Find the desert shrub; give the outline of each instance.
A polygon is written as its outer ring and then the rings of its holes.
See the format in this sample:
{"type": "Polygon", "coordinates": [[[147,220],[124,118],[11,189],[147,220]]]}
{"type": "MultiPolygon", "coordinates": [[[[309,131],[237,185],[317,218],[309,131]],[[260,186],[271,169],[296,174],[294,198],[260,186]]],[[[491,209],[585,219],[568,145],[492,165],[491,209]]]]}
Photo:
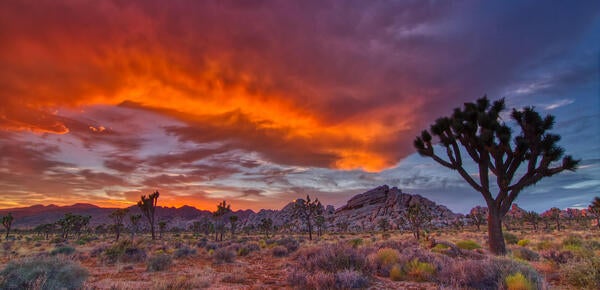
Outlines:
{"type": "Polygon", "coordinates": [[[234,262],[237,254],[233,249],[225,248],[220,248],[216,250],[215,249],[213,256],[215,262],[220,263],[230,263],[234,262]]]}
{"type": "Polygon", "coordinates": [[[470,250],[479,249],[482,247],[478,243],[472,240],[464,240],[457,242],[455,245],[461,249],[470,250]]]}
{"type": "Polygon", "coordinates": [[[145,251],[135,246],[129,241],[123,241],[110,247],[106,248],[102,257],[102,260],[106,263],[110,264],[118,262],[131,263],[136,263],[143,262],[147,256],[145,251]]]}
{"type": "Polygon", "coordinates": [[[90,252],[90,257],[98,257],[102,255],[106,250],[108,247],[105,245],[101,245],[94,247],[90,252]]]}
{"type": "Polygon", "coordinates": [[[555,246],[551,241],[545,240],[540,242],[535,246],[536,250],[547,250],[554,249],[555,247],[555,246]]]}
{"type": "Polygon", "coordinates": [[[564,264],[574,259],[574,254],[570,251],[545,250],[540,252],[541,256],[545,259],[550,261],[556,264],[564,264]]]}
{"type": "Polygon", "coordinates": [[[331,273],[319,271],[315,273],[306,277],[306,287],[309,289],[335,289],[335,275],[331,273]]]}
{"type": "Polygon", "coordinates": [[[404,280],[408,280],[420,282],[428,281],[432,281],[437,268],[433,264],[425,262],[419,261],[418,259],[414,259],[403,265],[399,264],[395,264],[390,271],[390,278],[395,281],[404,280]]]}
{"type": "Polygon", "coordinates": [[[518,272],[513,274],[509,275],[505,278],[505,283],[507,290],[533,290],[535,289],[533,285],[522,273],[518,272]]]}
{"type": "Polygon", "coordinates": [[[480,260],[453,260],[440,270],[436,276],[438,281],[442,284],[454,288],[481,289],[500,289],[504,286],[506,277],[520,272],[534,287],[534,289],[541,287],[542,281],[541,277],[534,269],[527,265],[510,259],[493,257],[495,258],[480,260]]]}
{"type": "Polygon", "coordinates": [[[147,264],[147,270],[151,272],[163,271],[169,269],[172,263],[172,259],[170,255],[166,254],[159,254],[153,256],[148,259],[147,264]]]}
{"type": "Polygon", "coordinates": [[[216,243],[212,242],[209,242],[205,244],[205,249],[208,251],[213,250],[217,250],[219,247],[220,246],[216,243]]]}
{"type": "Polygon", "coordinates": [[[361,246],[363,243],[363,239],[361,238],[354,238],[356,239],[351,239],[349,242],[351,246],[355,248],[361,246]]]}
{"type": "Polygon", "coordinates": [[[567,283],[580,289],[600,289],[600,257],[596,256],[590,256],[577,261],[570,261],[562,265],[561,266],[559,271],[562,279],[567,283]]]}
{"type": "Polygon", "coordinates": [[[518,243],[519,239],[516,235],[515,235],[511,233],[507,232],[505,233],[504,234],[504,238],[507,244],[513,244],[513,245],[518,243]]]}
{"type": "Polygon", "coordinates": [[[186,246],[182,246],[184,247],[178,248],[179,249],[175,250],[174,255],[175,258],[180,258],[192,256],[196,255],[197,253],[196,249],[193,249],[186,246]]]}
{"type": "Polygon", "coordinates": [[[396,263],[398,262],[399,256],[400,255],[398,251],[394,249],[390,248],[383,248],[378,250],[375,257],[375,261],[378,268],[390,267],[396,263]]]}
{"type": "Polygon", "coordinates": [[[251,252],[256,251],[260,251],[261,247],[260,246],[257,242],[250,242],[246,244],[246,248],[251,252]]]}
{"type": "Polygon", "coordinates": [[[300,244],[298,241],[291,237],[287,237],[278,240],[274,243],[280,246],[284,246],[287,250],[288,253],[291,253],[295,251],[299,248],[300,244]]]}
{"type": "Polygon", "coordinates": [[[575,247],[577,248],[582,247],[583,243],[581,236],[570,234],[572,235],[568,235],[562,242],[563,247],[575,247]]]}
{"type": "Polygon", "coordinates": [[[336,244],[328,244],[318,247],[304,248],[300,250],[294,259],[300,267],[307,272],[312,273],[319,271],[323,271],[329,273],[336,273],[345,270],[352,270],[361,272],[365,274],[370,274],[371,270],[367,261],[366,257],[368,253],[365,249],[361,248],[357,249],[351,247],[345,243],[338,243],[336,244]]]}
{"type": "Polygon", "coordinates": [[[89,274],[87,270],[81,266],[69,260],[54,258],[42,258],[40,259],[30,259],[14,262],[10,262],[0,273],[0,289],[81,289],[89,274]]]}
{"type": "Polygon", "coordinates": [[[432,251],[437,252],[443,252],[448,249],[451,248],[447,245],[438,243],[439,244],[437,244],[432,248],[431,249],[432,251]]]}
{"type": "Polygon", "coordinates": [[[154,283],[152,289],[161,290],[192,290],[196,289],[209,288],[211,285],[210,281],[208,281],[199,277],[194,277],[180,276],[174,279],[162,279],[154,283]]]}
{"type": "Polygon", "coordinates": [[[278,257],[283,257],[288,255],[288,251],[286,247],[282,246],[274,246],[271,251],[273,256],[278,257]]]}
{"type": "Polygon", "coordinates": [[[369,285],[369,281],[368,277],[366,277],[360,272],[352,270],[343,270],[336,273],[335,276],[335,289],[352,289],[365,288],[369,285]]]}
{"type": "Polygon", "coordinates": [[[229,283],[242,284],[247,282],[248,276],[245,272],[241,272],[243,271],[238,269],[231,272],[224,276],[221,280],[221,282],[229,283]]]}
{"type": "Polygon", "coordinates": [[[530,240],[526,239],[522,239],[518,241],[517,244],[518,245],[522,247],[528,246],[530,244],[530,240]]]}
{"type": "Polygon", "coordinates": [[[512,253],[514,257],[527,261],[535,261],[539,260],[540,255],[537,253],[527,248],[523,247],[519,247],[512,250],[512,253]]]}
{"type": "Polygon", "coordinates": [[[60,255],[58,254],[65,255],[70,255],[74,253],[75,252],[75,248],[70,246],[61,246],[57,247],[50,252],[51,255],[60,255]]]}

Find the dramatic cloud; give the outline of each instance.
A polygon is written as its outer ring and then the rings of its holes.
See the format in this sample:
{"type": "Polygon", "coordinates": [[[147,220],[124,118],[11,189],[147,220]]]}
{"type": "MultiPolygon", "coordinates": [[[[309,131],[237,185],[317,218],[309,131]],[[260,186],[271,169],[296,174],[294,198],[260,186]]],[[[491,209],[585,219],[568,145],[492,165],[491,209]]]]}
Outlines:
{"type": "MultiPolygon", "coordinates": [[[[571,122],[573,111],[586,122],[599,123],[597,61],[600,5],[594,2],[554,3],[523,1],[518,3],[407,1],[395,2],[349,1],[148,1],[11,1],[0,4],[0,129],[3,152],[1,189],[13,188],[27,194],[42,193],[51,201],[60,191],[116,203],[131,202],[140,192],[168,187],[169,194],[204,204],[224,196],[238,198],[243,207],[280,206],[304,190],[321,193],[334,203],[340,193],[346,195],[396,179],[399,185],[416,190],[454,185],[458,182],[445,173],[435,176],[398,172],[399,162],[413,154],[412,139],[440,115],[448,114],[453,108],[488,93],[491,98],[506,97],[510,106],[534,105],[571,122]],[[384,178],[387,171],[401,176],[384,178]],[[42,188],[56,188],[52,194],[42,188]]],[[[579,142],[577,149],[584,159],[597,157],[587,153],[593,144],[579,142]]],[[[573,138],[600,128],[596,124],[574,134],[573,138]]],[[[571,126],[565,123],[564,131],[570,144],[571,126]]]]}

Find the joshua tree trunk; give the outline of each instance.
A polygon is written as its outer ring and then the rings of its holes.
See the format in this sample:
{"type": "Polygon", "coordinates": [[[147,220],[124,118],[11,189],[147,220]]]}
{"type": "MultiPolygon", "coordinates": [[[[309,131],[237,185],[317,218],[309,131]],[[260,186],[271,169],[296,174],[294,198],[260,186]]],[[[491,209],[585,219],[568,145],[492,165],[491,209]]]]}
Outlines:
{"type": "Polygon", "coordinates": [[[496,208],[492,206],[488,206],[488,236],[490,249],[494,254],[499,255],[505,255],[506,253],[505,241],[504,240],[502,228],[502,219],[501,214],[496,208]]]}

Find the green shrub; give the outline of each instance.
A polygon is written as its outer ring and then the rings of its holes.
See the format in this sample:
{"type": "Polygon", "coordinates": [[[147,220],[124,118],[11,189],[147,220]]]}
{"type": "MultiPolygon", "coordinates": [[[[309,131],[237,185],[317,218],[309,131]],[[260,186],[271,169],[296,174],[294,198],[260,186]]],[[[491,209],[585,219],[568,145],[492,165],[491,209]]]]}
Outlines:
{"type": "Polygon", "coordinates": [[[378,265],[385,266],[390,266],[396,263],[397,263],[400,254],[397,250],[390,248],[382,248],[377,251],[376,257],[376,261],[378,265]]]}
{"type": "Polygon", "coordinates": [[[361,246],[363,243],[363,239],[361,238],[354,238],[356,239],[351,239],[349,242],[351,246],[355,248],[361,246]]]}
{"type": "Polygon", "coordinates": [[[530,240],[526,239],[522,239],[518,241],[517,244],[518,245],[522,247],[524,247],[530,244],[530,240]]]}
{"type": "Polygon", "coordinates": [[[536,250],[550,250],[556,248],[554,244],[550,241],[546,240],[540,242],[535,246],[536,250]]]}
{"type": "Polygon", "coordinates": [[[172,260],[170,255],[164,254],[159,254],[149,258],[147,262],[147,270],[152,272],[163,271],[169,269],[172,263],[172,260]]]}
{"type": "Polygon", "coordinates": [[[539,254],[529,249],[524,247],[519,247],[521,248],[515,248],[512,252],[514,257],[515,257],[522,260],[529,261],[535,261],[539,260],[539,254]]]}
{"type": "Polygon", "coordinates": [[[435,266],[430,263],[420,261],[417,259],[413,259],[404,266],[404,272],[408,280],[416,281],[418,282],[431,281],[435,272],[435,266]]]}
{"type": "Polygon", "coordinates": [[[577,261],[569,261],[561,266],[559,271],[562,278],[565,281],[570,285],[580,289],[600,289],[600,257],[596,256],[590,256],[577,261]]]}
{"type": "Polygon", "coordinates": [[[518,272],[513,274],[509,275],[505,278],[505,283],[507,290],[531,290],[535,289],[533,285],[522,273],[518,272]]]}
{"type": "Polygon", "coordinates": [[[516,235],[515,235],[511,233],[507,232],[505,233],[504,234],[504,238],[507,244],[513,244],[513,245],[518,243],[519,239],[516,235]]]}
{"type": "Polygon", "coordinates": [[[174,255],[175,258],[180,258],[192,256],[195,256],[197,253],[196,249],[193,249],[185,246],[175,250],[174,255]]]}
{"type": "Polygon", "coordinates": [[[482,247],[478,243],[472,240],[464,240],[456,243],[456,246],[460,248],[461,249],[470,250],[479,249],[482,247]]]}
{"type": "Polygon", "coordinates": [[[570,247],[577,248],[582,247],[583,243],[583,241],[581,237],[577,235],[569,235],[563,240],[562,245],[565,247],[570,247]]]}
{"type": "Polygon", "coordinates": [[[57,254],[66,255],[70,255],[74,253],[75,252],[75,248],[70,246],[59,246],[61,247],[57,247],[50,252],[51,255],[59,255],[57,254]]]}
{"type": "Polygon", "coordinates": [[[137,263],[145,261],[147,256],[144,250],[135,246],[129,241],[126,240],[105,249],[103,254],[101,258],[103,262],[110,264],[118,262],[131,263],[137,263]]]}
{"type": "Polygon", "coordinates": [[[401,266],[402,265],[396,264],[391,268],[391,269],[389,273],[390,275],[390,279],[394,281],[399,281],[404,280],[405,276],[405,275],[401,266]]]}
{"type": "Polygon", "coordinates": [[[81,289],[89,274],[87,270],[81,266],[69,260],[67,260],[50,257],[51,258],[30,259],[14,262],[10,262],[0,273],[0,289],[81,289]]]}

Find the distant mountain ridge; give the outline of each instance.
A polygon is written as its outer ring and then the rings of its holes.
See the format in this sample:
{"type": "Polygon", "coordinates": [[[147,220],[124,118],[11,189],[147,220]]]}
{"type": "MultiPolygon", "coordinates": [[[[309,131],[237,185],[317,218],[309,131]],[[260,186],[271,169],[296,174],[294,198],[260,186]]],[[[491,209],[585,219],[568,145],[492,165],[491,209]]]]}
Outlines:
{"type": "MultiPolygon", "coordinates": [[[[349,230],[368,229],[375,229],[378,218],[387,218],[392,226],[396,226],[400,213],[411,204],[417,203],[423,205],[426,211],[432,215],[435,225],[442,226],[462,215],[455,214],[446,207],[419,195],[413,195],[403,192],[397,188],[384,185],[351,197],[345,205],[337,209],[330,205],[325,207],[325,215],[329,230],[335,230],[337,225],[341,222],[348,222],[349,230]]],[[[112,223],[108,215],[118,208],[103,208],[92,204],[78,203],[69,206],[43,205],[35,205],[28,207],[5,209],[0,210],[0,215],[11,212],[15,218],[13,227],[18,228],[32,228],[38,225],[48,223],[54,223],[68,213],[93,216],[89,226],[112,223]]],[[[239,210],[233,213],[239,217],[239,226],[257,226],[263,218],[270,218],[275,226],[293,228],[303,227],[293,217],[293,210],[296,200],[288,204],[279,210],[263,209],[257,212],[250,210],[239,210]]],[[[200,210],[192,206],[185,205],[179,208],[159,206],[156,211],[157,221],[168,221],[168,227],[188,228],[196,221],[212,217],[212,213],[207,210],[200,210]]],[[[140,214],[141,210],[136,205],[128,207],[130,214],[140,214]]]]}

